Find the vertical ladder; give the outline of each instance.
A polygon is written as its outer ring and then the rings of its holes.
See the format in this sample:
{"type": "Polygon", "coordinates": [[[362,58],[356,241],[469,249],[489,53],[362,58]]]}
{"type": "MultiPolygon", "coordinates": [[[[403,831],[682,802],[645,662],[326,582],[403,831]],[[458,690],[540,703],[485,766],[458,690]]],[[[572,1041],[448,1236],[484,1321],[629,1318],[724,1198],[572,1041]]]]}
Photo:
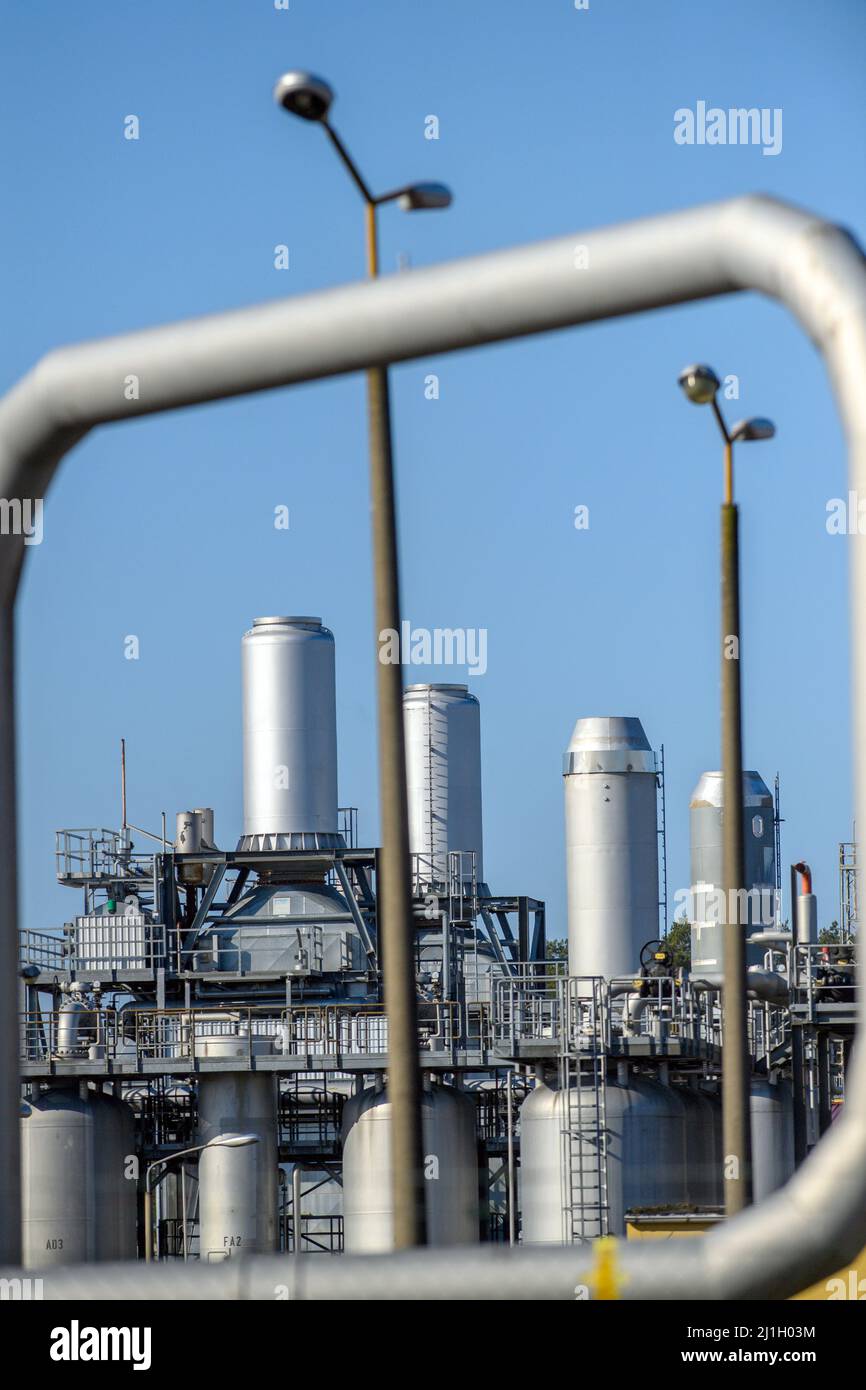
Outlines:
{"type": "Polygon", "coordinates": [[[606,1075],[603,1027],[602,994],[603,982],[595,977],[591,981],[567,978],[561,981],[560,1058],[560,1084],[562,1099],[561,1154],[563,1241],[567,1244],[588,1241],[609,1233],[609,1214],[607,1171],[606,1075]],[[579,985],[591,984],[591,993],[581,995],[579,985]]]}

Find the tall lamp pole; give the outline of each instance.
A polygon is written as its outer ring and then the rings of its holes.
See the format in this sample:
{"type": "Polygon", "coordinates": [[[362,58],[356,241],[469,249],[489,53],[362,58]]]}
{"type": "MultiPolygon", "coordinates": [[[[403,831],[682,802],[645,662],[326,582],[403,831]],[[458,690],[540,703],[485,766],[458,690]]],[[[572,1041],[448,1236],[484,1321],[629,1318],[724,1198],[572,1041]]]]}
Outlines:
{"type": "Polygon", "coordinates": [[[678,382],[691,402],[711,405],[723,440],[724,495],[721,511],[721,726],[723,788],[723,884],[725,903],[723,931],[723,1054],[722,1063],[723,1149],[726,1215],[733,1216],[752,1202],[752,1175],[750,1101],[750,1059],[748,1039],[745,922],[740,922],[740,893],[745,881],[742,800],[742,747],[738,515],[733,486],[733,443],[772,438],[776,430],[770,421],[763,419],[743,420],[729,431],[718,403],[719,379],[710,367],[698,364],[684,369],[678,382]]]}
{"type": "MultiPolygon", "coordinates": [[[[388,1088],[391,1112],[392,1168],[395,1249],[426,1244],[422,1119],[413,938],[413,925],[401,665],[380,659],[385,633],[401,633],[396,513],[388,371],[385,365],[367,371],[377,667],[379,777],[381,814],[381,853],[377,886],[379,936],[389,1037],[388,1088]]],[[[377,208],[395,200],[406,210],[426,210],[448,207],[452,195],[441,183],[410,184],[379,196],[373,194],[327,117],[335,95],[328,84],[308,73],[293,71],[281,76],[274,89],[275,101],[292,114],[322,125],[365,204],[368,275],[378,276],[377,208]]]]}

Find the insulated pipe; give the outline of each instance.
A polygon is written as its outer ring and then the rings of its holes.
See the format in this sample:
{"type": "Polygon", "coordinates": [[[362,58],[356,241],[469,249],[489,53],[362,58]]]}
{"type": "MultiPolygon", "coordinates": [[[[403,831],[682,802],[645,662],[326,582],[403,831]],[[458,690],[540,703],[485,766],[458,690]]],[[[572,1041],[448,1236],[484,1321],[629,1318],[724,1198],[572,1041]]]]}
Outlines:
{"type": "MultiPolygon", "coordinates": [[[[848,446],[850,488],[866,494],[866,264],[850,234],[812,214],[763,196],[750,196],[267,305],[52,352],[0,402],[0,496],[7,500],[43,498],[60,459],[94,426],[106,422],[741,290],[757,290],[787,305],[822,353],[833,385],[848,446]],[[587,247],[589,270],[575,271],[574,244],[587,247]]],[[[866,1241],[866,1058],[855,1054],[844,1112],[783,1190],[706,1236],[683,1242],[636,1242],[615,1248],[616,1277],[624,1298],[784,1298],[856,1255],[866,1241]]],[[[24,536],[5,535],[0,546],[0,827],[0,1226],[0,1258],[17,1262],[19,1247],[16,1051],[16,883],[12,609],[24,553],[24,536]]],[[[482,1296],[574,1297],[574,1284],[592,1279],[595,1253],[582,1247],[555,1252],[504,1252],[453,1251],[400,1254],[366,1266],[366,1296],[405,1294],[409,1274],[424,1297],[453,1296],[457,1286],[482,1296]]],[[[859,820],[866,816],[866,558],[863,537],[852,537],[851,614],[856,801],[859,820]]],[[[244,1275],[217,1267],[199,1272],[198,1290],[249,1287],[264,1267],[253,1256],[244,1275]]],[[[327,1261],[330,1296],[360,1278],[358,1263],[327,1261]]],[[[97,1287],[88,1270],[76,1270],[64,1297],[85,1297],[97,1287]]],[[[131,1268],[111,1285],[113,1298],[142,1275],[131,1268]]],[[[162,1289],[189,1290],[161,1269],[162,1289]]]]}

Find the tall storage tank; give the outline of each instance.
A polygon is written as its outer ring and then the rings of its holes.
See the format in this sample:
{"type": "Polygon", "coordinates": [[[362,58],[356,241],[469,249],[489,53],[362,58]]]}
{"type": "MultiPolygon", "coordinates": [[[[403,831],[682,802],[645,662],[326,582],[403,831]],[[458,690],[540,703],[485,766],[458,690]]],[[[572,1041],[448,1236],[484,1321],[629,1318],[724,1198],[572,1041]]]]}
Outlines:
{"type": "MultiPolygon", "coordinates": [[[[606,1087],[607,1194],[608,1228],[611,1235],[625,1233],[625,1212],[634,1207],[670,1210],[688,1200],[685,1161],[684,1110],[681,1099],[670,1088],[650,1079],[632,1075],[606,1087]]],[[[520,1195],[524,1244],[564,1244],[568,1238],[567,1206],[574,1202],[574,1227],[577,1238],[592,1239],[603,1234],[600,1206],[599,1148],[592,1148],[592,1119],[584,1120],[584,1151],[582,1164],[572,1163],[572,1182],[566,1160],[568,1109],[566,1094],[557,1086],[539,1082],[524,1101],[520,1113],[521,1146],[520,1195]]],[[[572,1093],[590,1113],[595,1107],[594,1091],[588,1087],[572,1093]]]]}
{"type": "Polygon", "coordinates": [[[95,1260],[129,1260],[137,1257],[137,1182],[135,1176],[135,1164],[129,1161],[135,1157],[135,1131],[134,1116],[130,1107],[117,1097],[94,1091],[89,1098],[94,1123],[94,1160],[93,1177],[97,1212],[95,1260]]]}
{"type": "Polygon", "coordinates": [[[642,945],[659,936],[658,839],[656,760],[639,719],[632,717],[579,718],[564,757],[566,860],[568,898],[569,968],[571,975],[613,977],[635,974],[642,945]]]}
{"type": "Polygon", "coordinates": [[[97,1248],[96,1231],[97,1209],[94,1185],[94,1110],[73,1091],[52,1090],[35,1100],[21,1102],[21,1134],[22,1232],[24,1267],[36,1270],[94,1260],[97,1248]]]}
{"type": "MultiPolygon", "coordinates": [[[[476,1243],[479,1238],[479,1196],[474,1104],[470,1098],[447,1085],[425,1085],[422,1094],[422,1115],[425,1162],[425,1187],[429,1245],[445,1246],[476,1243]]],[[[343,1183],[344,1247],[347,1253],[372,1253],[393,1249],[393,1210],[391,1152],[391,1108],[386,1089],[371,1087],[347,1101],[343,1114],[343,1183]]]]}
{"type": "Polygon", "coordinates": [[[244,787],[244,830],[240,849],[309,849],[334,847],[343,843],[338,831],[335,654],[333,634],[315,617],[258,617],[242,640],[244,787]]]}
{"type": "Polygon", "coordinates": [[[780,1078],[774,1085],[766,1078],[754,1077],[752,1081],[750,1109],[751,1119],[753,1169],[753,1201],[758,1202],[785,1184],[793,1174],[795,1167],[793,1120],[793,1096],[790,1081],[780,1078]]]}
{"type": "Polygon", "coordinates": [[[403,699],[411,853],[420,856],[419,870],[431,882],[446,882],[449,851],[475,851],[477,882],[483,882],[480,723],[480,704],[464,684],[417,684],[406,687],[403,699]]]}
{"type": "Polygon", "coordinates": [[[199,1247],[201,1260],[212,1262],[249,1253],[273,1251],[277,1245],[277,1206],[278,1184],[276,1136],[276,1103],[273,1077],[263,1074],[225,1073],[202,1076],[199,1083],[197,1144],[208,1144],[218,1136],[256,1134],[259,1142],[237,1148],[215,1144],[203,1150],[199,1159],[199,1247]]]}
{"type": "MultiPolygon", "coordinates": [[[[723,895],[723,846],[724,824],[723,775],[719,770],[702,773],[690,802],[691,879],[693,899],[691,937],[691,974],[716,984],[723,978],[723,895]]],[[[775,809],[772,795],[760,775],[753,770],[743,772],[743,797],[742,802],[745,879],[744,889],[751,894],[744,915],[748,920],[743,924],[746,933],[773,925],[776,882],[775,849],[775,809]]],[[[747,964],[760,964],[763,958],[762,947],[748,947],[747,964]]]]}
{"type": "Polygon", "coordinates": [[[697,1088],[686,1085],[672,1088],[685,1108],[684,1122],[686,1190],[686,1202],[702,1210],[723,1204],[720,1189],[722,1170],[720,1119],[711,1099],[697,1088]]]}

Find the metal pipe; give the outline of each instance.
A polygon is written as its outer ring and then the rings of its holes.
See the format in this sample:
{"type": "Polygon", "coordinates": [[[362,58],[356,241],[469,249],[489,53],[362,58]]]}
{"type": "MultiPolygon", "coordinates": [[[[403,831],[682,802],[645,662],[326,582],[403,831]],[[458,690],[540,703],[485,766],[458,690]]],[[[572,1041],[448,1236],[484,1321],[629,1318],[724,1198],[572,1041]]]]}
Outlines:
{"type": "Polygon", "coordinates": [[[723,803],[725,808],[723,831],[723,873],[725,908],[723,933],[724,963],[722,1082],[723,1170],[726,1214],[730,1218],[752,1203],[750,1108],[750,1060],[747,1025],[745,926],[740,921],[740,891],[745,884],[742,799],[741,698],[738,510],[732,499],[732,445],[725,442],[725,501],[721,509],[721,663],[723,803]]]}
{"type": "Polygon", "coordinates": [[[508,1233],[509,1246],[513,1247],[516,1243],[516,1229],[517,1201],[513,1123],[513,1068],[509,1067],[506,1074],[507,1100],[507,1167],[508,1233]]]}
{"type": "Polygon", "coordinates": [[[298,1255],[302,1248],[301,1215],[302,1179],[302,1170],[296,1161],[292,1170],[292,1210],[293,1216],[292,1223],[293,1239],[292,1243],[294,1254],[298,1255]]]}
{"type": "MultiPolygon", "coordinates": [[[[0,497],[43,498],[59,461],[94,425],[126,418],[740,290],[756,290],[786,304],[816,344],[829,370],[848,444],[850,487],[866,493],[866,268],[862,253],[848,233],[813,215],[764,196],[751,196],[427,269],[53,352],[0,402],[0,497]],[[588,246],[591,272],[574,272],[574,243],[588,246]],[[122,390],[130,375],[140,383],[138,393],[122,390]]],[[[617,1249],[623,1296],[633,1298],[786,1297],[857,1254],[866,1240],[866,1060],[854,1054],[845,1111],[783,1190],[704,1237],[685,1242],[635,1242],[617,1249]]],[[[407,1270],[421,1292],[438,1278],[451,1299],[457,1286],[482,1296],[574,1297],[574,1285],[591,1272],[593,1253],[582,1249],[554,1253],[513,1252],[508,1277],[497,1252],[451,1251],[391,1256],[368,1287],[368,1297],[387,1284],[395,1296],[405,1296],[407,1270]]],[[[16,1004],[15,942],[16,914],[12,607],[24,554],[24,537],[8,535],[0,543],[0,680],[4,697],[0,753],[0,890],[4,929],[0,936],[0,1019],[12,1042],[16,1004]]],[[[854,538],[851,564],[854,739],[858,819],[866,816],[866,545],[854,538]]],[[[1,1049],[0,1138],[9,1161],[0,1165],[0,1224],[8,1251],[18,1250],[16,1053],[14,1042],[1,1049]]],[[[92,1297],[110,1266],[54,1274],[46,1297],[92,1297]]],[[[238,1271],[187,1266],[200,1291],[240,1285],[238,1271]]],[[[323,1276],[337,1285],[357,1277],[358,1265],[331,1260],[326,1275],[306,1275],[314,1288],[323,1276]]],[[[132,1267],[109,1287],[114,1299],[142,1276],[132,1267]]],[[[256,1257],[237,1266],[257,1276],[256,1257]]],[[[141,1282],[153,1298],[154,1282],[141,1282]]]]}

